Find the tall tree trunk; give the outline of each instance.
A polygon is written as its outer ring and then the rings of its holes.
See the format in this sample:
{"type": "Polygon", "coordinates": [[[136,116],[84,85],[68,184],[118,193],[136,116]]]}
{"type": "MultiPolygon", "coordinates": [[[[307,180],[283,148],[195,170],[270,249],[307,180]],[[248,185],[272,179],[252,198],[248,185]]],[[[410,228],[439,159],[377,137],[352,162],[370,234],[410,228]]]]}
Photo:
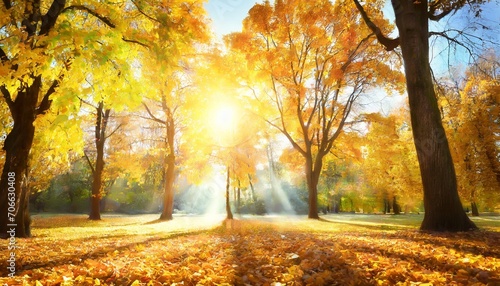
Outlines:
{"type": "Polygon", "coordinates": [[[255,205],[256,201],[256,196],[254,186],[252,182],[252,178],[250,174],[248,174],[249,182],[249,183],[251,190],[252,201],[255,205]]]}
{"type": "Polygon", "coordinates": [[[239,179],[238,180],[237,196],[236,205],[237,203],[236,208],[236,210],[239,215],[241,212],[241,183],[239,179]]]}
{"type": "Polygon", "coordinates": [[[153,119],[165,125],[166,131],[166,136],[165,140],[167,152],[168,154],[166,158],[165,183],[164,189],[163,208],[162,214],[160,216],[160,220],[173,220],[174,202],[174,186],[176,173],[175,170],[175,138],[176,130],[174,114],[168,105],[166,95],[162,94],[161,102],[162,106],[162,109],[166,116],[165,120],[157,119],[146,106],[147,111],[153,119]]]}
{"type": "Polygon", "coordinates": [[[400,206],[397,202],[397,198],[395,195],[393,198],[393,204],[392,202],[393,208],[393,210],[394,214],[399,215],[401,212],[401,208],[400,206]]]}
{"type": "Polygon", "coordinates": [[[171,152],[167,157],[167,165],[165,173],[165,180],[163,205],[163,209],[161,215],[159,219],[162,220],[173,220],[174,194],[174,187],[173,189],[175,178],[175,155],[171,152]]]}
{"type": "Polygon", "coordinates": [[[228,165],[227,169],[226,188],[226,197],[225,195],[226,203],[226,219],[231,220],[229,219],[233,219],[233,215],[231,210],[230,201],[230,169],[228,165]]]}
{"type": "Polygon", "coordinates": [[[111,110],[109,109],[104,110],[104,103],[100,102],[97,108],[97,113],[95,129],[95,137],[96,155],[96,159],[94,167],[92,170],[93,180],[92,185],[91,204],[89,218],[91,220],[101,220],[100,211],[100,202],[102,195],[102,176],[104,168],[104,150],[106,138],[106,130],[111,110]]]}
{"type": "Polygon", "coordinates": [[[458,195],[456,177],[448,143],[442,123],[432,80],[429,59],[428,1],[393,0],[392,4],[395,12],[405,70],[408,95],[409,99],[412,128],[423,183],[425,215],[420,230],[439,231],[463,231],[476,228],[465,213],[458,195]]]}
{"type": "Polygon", "coordinates": [[[384,214],[387,214],[391,212],[391,207],[388,197],[387,193],[386,195],[385,193],[383,202],[384,204],[384,214]]]}
{"type": "Polygon", "coordinates": [[[18,92],[15,102],[7,99],[14,123],[13,128],[8,135],[5,140],[3,149],[5,150],[5,161],[0,182],[0,237],[6,238],[8,229],[15,228],[15,237],[28,237],[31,235],[30,226],[30,220],[28,211],[28,196],[26,192],[29,189],[24,187],[26,178],[25,174],[28,168],[29,154],[32,146],[35,130],[34,124],[37,114],[37,109],[38,97],[41,86],[41,77],[37,76],[33,78],[33,83],[22,91],[18,92]]]}
{"type": "Polygon", "coordinates": [[[473,216],[479,216],[479,213],[477,205],[475,201],[472,201],[471,204],[471,212],[473,216]]]}
{"type": "Polygon", "coordinates": [[[306,158],[306,179],[308,190],[308,205],[309,207],[308,218],[313,219],[319,219],[318,210],[318,197],[317,199],[318,193],[317,188],[319,177],[321,170],[321,166],[317,169],[318,162],[318,158],[316,159],[316,163],[313,167],[313,160],[311,155],[306,158]]]}
{"type": "Polygon", "coordinates": [[[342,196],[339,194],[335,194],[333,198],[333,212],[335,213],[339,213],[341,210],[341,206],[342,196]]]}

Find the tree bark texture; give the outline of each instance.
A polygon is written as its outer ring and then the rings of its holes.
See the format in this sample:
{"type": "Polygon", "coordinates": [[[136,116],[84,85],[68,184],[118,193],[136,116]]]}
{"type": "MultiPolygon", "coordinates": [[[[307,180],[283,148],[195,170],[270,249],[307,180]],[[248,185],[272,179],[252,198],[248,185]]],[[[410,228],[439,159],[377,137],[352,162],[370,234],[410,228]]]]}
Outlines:
{"type": "MultiPolygon", "coordinates": [[[[22,82],[15,94],[11,94],[3,83],[0,83],[0,91],[6,102],[12,115],[13,127],[7,136],[3,148],[5,152],[5,161],[0,181],[0,238],[8,237],[7,231],[15,228],[15,237],[27,237],[31,235],[30,226],[29,203],[29,189],[26,185],[30,150],[32,146],[35,130],[34,123],[38,115],[45,113],[51,106],[50,96],[55,92],[61,78],[54,81],[45,94],[41,94],[42,76],[25,69],[24,73],[32,79],[31,83],[22,82]],[[42,99],[39,103],[39,95],[42,99]]],[[[47,35],[55,24],[58,17],[66,4],[66,0],[54,0],[51,4],[47,3],[49,8],[44,15],[41,14],[40,1],[27,0],[27,5],[31,5],[32,9],[25,14],[23,19],[17,19],[16,24],[21,24],[23,32],[26,36],[25,43],[32,42],[31,39],[36,35],[47,35]]],[[[12,61],[0,45],[0,60],[2,65],[10,66],[14,71],[20,67],[12,61]]],[[[3,10],[8,11],[15,6],[16,2],[10,1],[3,1],[3,10]]]]}
{"type": "Polygon", "coordinates": [[[322,165],[322,159],[317,158],[313,161],[312,155],[306,157],[306,178],[308,190],[308,205],[309,207],[308,218],[313,219],[319,219],[318,210],[318,193],[317,188],[322,165]]]}
{"type": "Polygon", "coordinates": [[[6,157],[0,184],[1,195],[0,200],[0,236],[5,237],[12,224],[15,228],[15,237],[28,237],[31,235],[28,208],[28,195],[26,194],[27,188],[23,188],[26,179],[25,175],[28,168],[29,154],[33,141],[35,130],[34,123],[37,113],[36,109],[38,101],[38,97],[41,86],[41,76],[36,76],[31,86],[27,87],[24,91],[18,93],[16,100],[9,105],[14,123],[13,128],[8,135],[4,143],[4,148],[6,157]],[[13,210],[10,204],[10,198],[14,198],[13,210]],[[14,196],[9,195],[13,189],[14,196]],[[9,179],[12,175],[15,180],[9,179]],[[16,218],[12,221],[12,215],[16,218]]]}
{"type": "Polygon", "coordinates": [[[411,118],[412,128],[423,183],[425,215],[420,230],[433,231],[464,231],[476,228],[465,213],[458,195],[456,177],[452,159],[444,129],[442,124],[431,74],[431,70],[429,62],[428,19],[428,1],[393,0],[392,4],[396,15],[396,24],[399,32],[400,42],[404,63],[411,118]]]}

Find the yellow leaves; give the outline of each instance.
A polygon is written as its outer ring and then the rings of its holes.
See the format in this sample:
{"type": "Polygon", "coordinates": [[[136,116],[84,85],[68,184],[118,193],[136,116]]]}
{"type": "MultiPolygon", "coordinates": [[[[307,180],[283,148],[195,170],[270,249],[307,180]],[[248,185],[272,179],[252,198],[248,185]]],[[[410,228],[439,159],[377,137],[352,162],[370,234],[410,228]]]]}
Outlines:
{"type": "Polygon", "coordinates": [[[157,224],[143,224],[157,216],[107,217],[101,222],[89,222],[85,216],[66,216],[60,217],[34,218],[35,238],[22,242],[23,257],[33,257],[32,262],[24,261],[23,265],[30,266],[18,274],[30,285],[161,285],[335,285],[469,285],[494,284],[498,282],[498,251],[490,246],[499,239],[496,232],[484,232],[479,236],[467,233],[453,234],[427,234],[414,231],[382,231],[374,225],[368,228],[342,223],[314,221],[282,217],[275,221],[235,220],[233,229],[216,228],[210,229],[221,222],[212,221],[209,225],[200,217],[176,217],[174,221],[157,224]],[[51,256],[45,254],[55,246],[58,252],[51,256]],[[77,257],[90,257],[82,261],[77,257]],[[56,256],[58,263],[52,264],[56,256]]]}

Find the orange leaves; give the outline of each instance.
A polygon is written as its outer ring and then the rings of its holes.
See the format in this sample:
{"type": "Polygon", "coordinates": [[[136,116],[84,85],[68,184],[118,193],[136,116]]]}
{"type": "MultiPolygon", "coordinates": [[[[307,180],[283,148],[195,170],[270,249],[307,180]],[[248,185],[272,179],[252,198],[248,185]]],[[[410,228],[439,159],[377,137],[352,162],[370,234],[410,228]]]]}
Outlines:
{"type": "MultiPolygon", "coordinates": [[[[35,229],[34,238],[20,241],[20,257],[32,256],[32,261],[24,260],[17,277],[12,279],[0,278],[0,282],[12,285],[228,285],[480,285],[486,284],[495,285],[500,282],[500,269],[499,250],[494,247],[500,243],[500,235],[495,232],[483,232],[450,234],[427,234],[414,231],[383,231],[377,228],[369,228],[330,221],[314,221],[282,217],[275,221],[235,220],[231,229],[220,227],[209,230],[195,232],[202,222],[201,217],[177,218],[171,222],[158,224],[157,228],[150,224],[146,225],[135,218],[108,218],[99,224],[90,225],[77,220],[71,220],[71,225],[80,225],[78,233],[72,231],[73,236],[65,236],[67,229],[60,220],[35,218],[35,224],[39,226],[58,226],[49,233],[40,228],[35,229]],[[191,231],[172,236],[181,224],[190,225],[191,231]],[[54,255],[46,255],[45,249],[57,249],[54,255]],[[107,237],[111,232],[116,236],[107,237]]],[[[150,216],[141,216],[145,222],[150,216]]]]}

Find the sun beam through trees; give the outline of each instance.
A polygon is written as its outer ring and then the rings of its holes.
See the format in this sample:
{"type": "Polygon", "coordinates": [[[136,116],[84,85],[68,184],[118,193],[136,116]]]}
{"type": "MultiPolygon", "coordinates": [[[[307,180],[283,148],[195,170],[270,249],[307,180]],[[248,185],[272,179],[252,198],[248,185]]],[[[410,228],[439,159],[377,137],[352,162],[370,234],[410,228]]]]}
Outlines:
{"type": "Polygon", "coordinates": [[[0,5],[0,132],[2,147],[0,151],[0,272],[2,285],[495,285],[499,284],[500,206],[500,64],[498,3],[491,1],[395,1],[263,0],[248,7],[236,1],[154,0],[98,1],[94,0],[3,0],[0,5]],[[221,36],[216,24],[226,19],[230,33],[221,36]]]}

